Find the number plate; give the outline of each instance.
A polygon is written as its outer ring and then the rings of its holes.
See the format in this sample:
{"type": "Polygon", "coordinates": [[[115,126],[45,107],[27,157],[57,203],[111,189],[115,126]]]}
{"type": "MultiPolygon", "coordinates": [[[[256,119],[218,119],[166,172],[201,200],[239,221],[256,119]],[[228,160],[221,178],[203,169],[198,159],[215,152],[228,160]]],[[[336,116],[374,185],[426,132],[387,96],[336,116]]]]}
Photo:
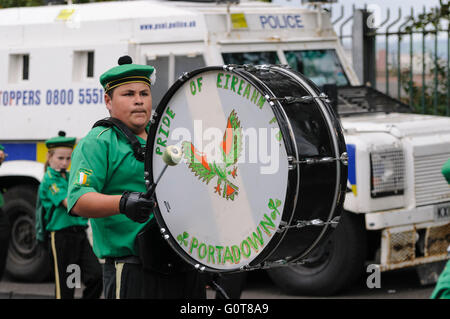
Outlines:
{"type": "Polygon", "coordinates": [[[435,208],[434,212],[435,220],[435,221],[439,221],[450,220],[450,203],[442,203],[444,204],[436,205],[435,208]]]}

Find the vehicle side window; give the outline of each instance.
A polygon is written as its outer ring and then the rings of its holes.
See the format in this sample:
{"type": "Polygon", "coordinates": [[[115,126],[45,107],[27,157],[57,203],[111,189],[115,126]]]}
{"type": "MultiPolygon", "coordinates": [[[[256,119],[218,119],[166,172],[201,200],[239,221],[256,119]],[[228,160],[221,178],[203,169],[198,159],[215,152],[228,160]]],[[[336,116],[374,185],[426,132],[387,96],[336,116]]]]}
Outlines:
{"type": "Polygon", "coordinates": [[[156,71],[156,79],[155,83],[151,88],[152,98],[153,110],[155,110],[161,99],[167,91],[169,87],[169,56],[162,56],[152,60],[147,60],[147,64],[155,67],[156,71]]]}
{"type": "Polygon", "coordinates": [[[175,80],[185,72],[189,72],[199,68],[205,67],[206,64],[202,55],[197,55],[195,56],[175,56],[175,80]]]}
{"type": "Polygon", "coordinates": [[[313,81],[319,87],[325,84],[335,84],[338,86],[345,86],[350,84],[344,72],[335,50],[300,50],[298,51],[285,51],[285,55],[288,63],[291,68],[301,73],[313,81]]]}
{"type": "Polygon", "coordinates": [[[238,65],[247,64],[255,65],[268,64],[280,64],[278,57],[276,52],[264,52],[245,52],[225,53],[221,53],[225,64],[240,64],[238,65]]]}
{"type": "Polygon", "coordinates": [[[27,81],[30,77],[30,54],[9,54],[9,72],[8,77],[9,83],[18,83],[22,81],[27,81]]]}
{"type": "Polygon", "coordinates": [[[147,64],[156,67],[156,83],[151,87],[152,93],[153,108],[154,111],[169,88],[177,79],[180,76],[185,72],[189,72],[202,67],[206,66],[203,55],[178,55],[172,56],[159,56],[154,59],[148,59],[147,64]],[[169,74],[170,70],[172,70],[173,74],[169,74]]]}

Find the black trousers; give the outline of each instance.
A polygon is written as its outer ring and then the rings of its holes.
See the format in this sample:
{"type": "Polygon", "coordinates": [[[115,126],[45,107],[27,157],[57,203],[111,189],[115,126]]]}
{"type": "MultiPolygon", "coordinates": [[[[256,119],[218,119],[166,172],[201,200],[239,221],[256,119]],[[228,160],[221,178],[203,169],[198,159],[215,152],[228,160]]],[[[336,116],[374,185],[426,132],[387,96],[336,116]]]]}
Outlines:
{"type": "Polygon", "coordinates": [[[0,281],[3,275],[6,263],[8,251],[10,236],[10,232],[11,234],[9,219],[5,212],[0,207],[0,281]]]}
{"type": "Polygon", "coordinates": [[[155,272],[144,271],[141,264],[136,263],[118,262],[111,259],[107,258],[103,268],[104,288],[104,292],[105,298],[112,299],[206,299],[206,284],[204,275],[194,270],[183,272],[178,272],[168,275],[155,272]]]}
{"type": "Polygon", "coordinates": [[[84,299],[95,299],[101,297],[102,287],[102,268],[97,258],[94,254],[86,235],[85,228],[74,226],[57,231],[51,232],[50,249],[55,270],[55,295],[57,299],[73,299],[75,290],[77,271],[79,268],[79,281],[85,285],[82,297],[84,299]]]}

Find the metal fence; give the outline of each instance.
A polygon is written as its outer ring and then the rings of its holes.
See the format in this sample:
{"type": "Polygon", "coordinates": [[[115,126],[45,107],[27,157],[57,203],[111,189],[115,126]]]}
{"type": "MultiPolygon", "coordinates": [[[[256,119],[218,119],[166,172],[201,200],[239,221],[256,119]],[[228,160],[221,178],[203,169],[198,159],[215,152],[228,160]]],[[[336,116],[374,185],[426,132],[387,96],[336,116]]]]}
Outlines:
{"type": "Polygon", "coordinates": [[[344,6],[340,7],[339,13],[331,16],[338,16],[332,22],[338,32],[339,37],[344,46],[350,41],[353,48],[357,40],[354,36],[362,32],[364,41],[361,46],[372,51],[375,61],[368,57],[357,61],[353,58],[354,68],[360,67],[369,70],[370,77],[359,79],[364,83],[369,82],[371,86],[410,105],[413,110],[418,113],[450,116],[450,91],[449,78],[450,42],[449,17],[445,16],[431,21],[426,20],[433,12],[424,8],[422,12],[414,12],[412,6],[406,13],[404,8],[399,7],[396,13],[388,9],[382,15],[382,21],[374,22],[374,12],[368,9],[366,4],[363,8],[358,8],[353,4],[350,14],[345,13],[344,6]],[[365,22],[365,26],[357,25],[361,30],[355,30],[356,18],[361,14],[365,22]],[[353,21],[352,33],[345,34],[346,26],[353,21]],[[364,66],[354,65],[363,62],[364,66]],[[429,21],[425,24],[419,21],[429,21]]]}

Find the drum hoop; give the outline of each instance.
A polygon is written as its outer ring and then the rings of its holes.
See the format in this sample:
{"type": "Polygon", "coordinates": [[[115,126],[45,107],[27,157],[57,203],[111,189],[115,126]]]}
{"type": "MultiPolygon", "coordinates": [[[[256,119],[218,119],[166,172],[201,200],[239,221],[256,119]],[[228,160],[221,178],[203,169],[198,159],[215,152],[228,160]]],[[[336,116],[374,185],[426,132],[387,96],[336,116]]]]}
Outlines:
{"type": "MultiPolygon", "coordinates": [[[[177,90],[188,80],[201,73],[213,71],[226,71],[235,73],[248,81],[264,94],[267,101],[267,91],[275,97],[271,90],[260,80],[247,71],[244,76],[240,68],[233,65],[224,65],[222,66],[211,66],[202,68],[187,72],[180,76],[164,95],[155,110],[155,112],[151,119],[151,122],[146,143],[146,151],[144,165],[146,186],[148,190],[153,182],[154,182],[151,163],[152,159],[153,147],[157,131],[157,124],[159,124],[169,101],[177,90]],[[249,79],[249,74],[252,79],[249,79]]],[[[216,269],[203,264],[191,257],[179,247],[174,237],[170,232],[162,216],[159,206],[157,206],[154,213],[154,217],[157,222],[163,237],[179,256],[197,269],[204,271],[215,273],[234,273],[242,270],[237,269],[216,269]]],[[[276,101],[278,108],[274,109],[275,104],[271,101],[268,101],[277,120],[278,121],[282,120],[287,124],[287,128],[279,126],[280,128],[286,149],[287,155],[297,157],[297,146],[293,137],[293,130],[285,112],[280,103],[276,101]],[[284,134],[287,130],[289,134],[284,134]],[[291,153],[295,150],[294,154],[291,153]]],[[[251,266],[257,265],[274,253],[277,248],[286,234],[286,232],[275,232],[269,243],[249,264],[251,266]],[[278,242],[273,246],[276,238],[279,238],[278,242]]],[[[296,186],[293,203],[288,224],[292,221],[297,204],[299,185],[299,167],[297,166],[295,170],[289,170],[287,183],[291,175],[296,173],[296,186]]],[[[290,194],[289,189],[286,194],[285,202],[290,194]]],[[[286,205],[281,216],[285,216],[286,205]]],[[[155,199],[157,199],[155,192],[155,199]]]]}
{"type": "MultiPolygon", "coordinates": [[[[335,128],[332,120],[329,113],[331,111],[329,107],[319,98],[315,99],[320,107],[321,112],[326,121],[328,128],[331,133],[336,158],[339,158],[341,154],[339,154],[339,143],[337,137],[335,133],[335,128]]],[[[293,72],[284,68],[276,66],[271,67],[281,73],[285,74],[293,79],[303,86],[306,91],[314,97],[319,97],[314,89],[314,84],[312,85],[303,79],[293,72]]],[[[332,208],[329,214],[327,222],[328,222],[332,219],[338,205],[338,200],[341,196],[340,197],[341,190],[341,186],[344,182],[339,183],[341,175],[341,167],[340,162],[336,162],[336,184],[332,208]]],[[[322,239],[330,224],[326,224],[319,235],[306,251],[305,251],[300,255],[295,257],[293,261],[297,261],[302,258],[308,255],[317,245],[322,239]]],[[[340,125],[337,121],[333,121],[340,126],[340,125]]]]}

